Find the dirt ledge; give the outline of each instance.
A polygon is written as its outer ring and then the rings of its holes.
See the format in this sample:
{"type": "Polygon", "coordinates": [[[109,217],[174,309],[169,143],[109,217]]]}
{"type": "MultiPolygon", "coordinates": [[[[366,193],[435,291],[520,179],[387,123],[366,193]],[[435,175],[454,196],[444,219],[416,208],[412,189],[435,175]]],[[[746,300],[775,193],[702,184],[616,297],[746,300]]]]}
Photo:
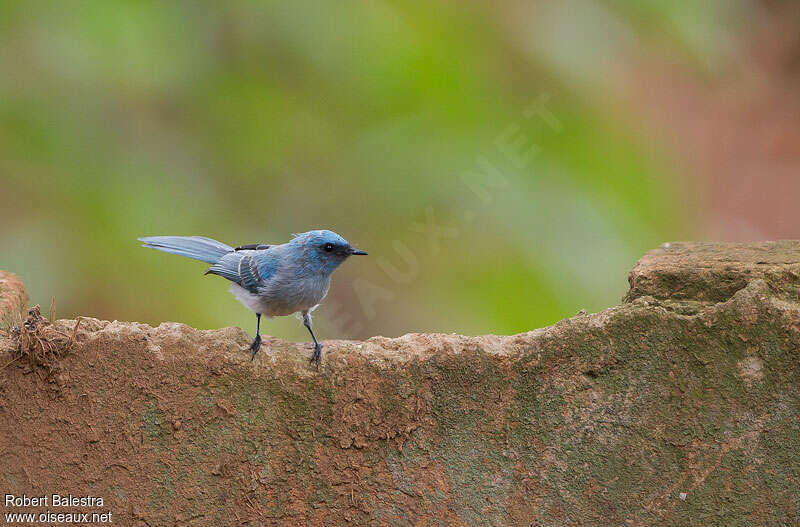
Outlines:
{"type": "Polygon", "coordinates": [[[748,244],[703,243],[687,242],[668,243],[644,256],[629,274],[630,290],[625,298],[626,302],[647,295],[663,299],[669,298],[674,299],[718,302],[726,300],[752,280],[764,279],[773,290],[795,300],[800,300],[800,242],[789,240],[748,244]]]}
{"type": "MultiPolygon", "coordinates": [[[[699,246],[680,245],[680,258],[663,249],[648,254],[634,270],[627,302],[597,314],[577,316],[547,328],[508,337],[414,334],[395,339],[376,337],[363,342],[327,341],[325,361],[319,373],[307,364],[308,350],[302,345],[266,338],[267,352],[251,364],[243,350],[250,337],[238,327],[205,332],[172,322],[153,327],[136,323],[82,319],[72,348],[51,371],[14,363],[0,370],[0,481],[3,492],[27,495],[49,493],[101,496],[121,525],[789,525],[800,516],[800,306],[796,301],[797,245],[699,246]],[[675,279],[686,287],[671,293],[667,281],[675,279]]],[[[77,321],[60,320],[48,330],[62,334],[73,332],[77,321]]],[[[0,350],[0,367],[8,361],[0,350]]]]}

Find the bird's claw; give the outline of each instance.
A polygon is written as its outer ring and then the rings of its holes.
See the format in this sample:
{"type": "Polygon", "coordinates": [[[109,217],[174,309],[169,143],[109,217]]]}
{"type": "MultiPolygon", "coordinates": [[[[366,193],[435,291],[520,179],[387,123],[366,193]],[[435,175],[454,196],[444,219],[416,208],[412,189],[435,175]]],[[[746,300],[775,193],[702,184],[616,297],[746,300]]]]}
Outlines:
{"type": "Polygon", "coordinates": [[[318,369],[321,361],[321,357],[322,345],[320,344],[314,344],[314,351],[309,361],[311,364],[316,363],[317,370],[318,369]]]}
{"type": "Polygon", "coordinates": [[[256,354],[260,348],[261,346],[262,340],[260,335],[257,335],[249,347],[246,351],[252,351],[251,360],[252,361],[253,361],[256,354]]]}

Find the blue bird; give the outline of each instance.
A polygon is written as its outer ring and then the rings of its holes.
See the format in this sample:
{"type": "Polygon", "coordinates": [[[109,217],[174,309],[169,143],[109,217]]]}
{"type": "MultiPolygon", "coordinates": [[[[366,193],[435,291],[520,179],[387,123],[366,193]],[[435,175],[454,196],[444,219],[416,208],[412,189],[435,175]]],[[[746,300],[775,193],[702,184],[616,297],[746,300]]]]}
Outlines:
{"type": "Polygon", "coordinates": [[[314,351],[310,361],[319,367],[322,349],[313,332],[311,313],[325,297],[329,289],[331,275],[350,255],[367,255],[365,251],[355,249],[341,236],[329,230],[316,230],[294,235],[289,242],[278,245],[257,244],[243,245],[235,248],[206,237],[194,236],[156,236],[139,238],[143,246],[213,264],[204,273],[219,275],[232,282],[230,291],[239,301],[256,314],[257,320],[256,335],[249,349],[252,361],[261,346],[260,325],[261,316],[271,317],[288,315],[299,312],[313,340],[314,351]]]}

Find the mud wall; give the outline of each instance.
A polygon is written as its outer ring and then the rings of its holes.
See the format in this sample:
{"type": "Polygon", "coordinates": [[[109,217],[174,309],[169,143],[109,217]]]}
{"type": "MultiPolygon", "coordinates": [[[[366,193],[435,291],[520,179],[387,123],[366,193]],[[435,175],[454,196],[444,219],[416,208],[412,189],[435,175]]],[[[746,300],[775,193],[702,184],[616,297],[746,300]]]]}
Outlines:
{"type": "MultiPolygon", "coordinates": [[[[237,327],[203,332],[174,322],[153,327],[133,322],[84,320],[33,321],[41,338],[58,344],[43,361],[21,345],[21,330],[10,329],[0,335],[0,492],[21,495],[69,494],[104,498],[103,505],[58,508],[59,512],[111,512],[116,525],[436,525],[537,526],[594,525],[798,525],[800,511],[800,242],[751,245],[671,244],[646,255],[630,275],[631,289],[623,304],[597,314],[581,315],[529,333],[504,337],[413,334],[394,339],[376,337],[363,342],[327,341],[321,370],[309,366],[304,345],[266,338],[266,353],[249,363],[247,334],[237,327]]],[[[0,301],[6,321],[17,317],[24,294],[14,275],[1,274],[0,301]]],[[[47,507],[5,507],[2,511],[44,511],[47,507]]]]}

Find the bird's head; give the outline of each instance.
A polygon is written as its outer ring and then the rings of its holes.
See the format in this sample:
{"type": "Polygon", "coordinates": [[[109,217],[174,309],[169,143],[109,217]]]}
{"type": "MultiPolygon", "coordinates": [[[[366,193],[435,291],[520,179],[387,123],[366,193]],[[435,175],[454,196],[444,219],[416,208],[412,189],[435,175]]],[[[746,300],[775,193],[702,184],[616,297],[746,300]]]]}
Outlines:
{"type": "Polygon", "coordinates": [[[341,236],[329,230],[315,230],[295,235],[290,243],[302,248],[304,256],[314,268],[318,266],[320,271],[329,273],[336,269],[344,260],[354,255],[368,255],[365,251],[355,249],[341,236]]]}

